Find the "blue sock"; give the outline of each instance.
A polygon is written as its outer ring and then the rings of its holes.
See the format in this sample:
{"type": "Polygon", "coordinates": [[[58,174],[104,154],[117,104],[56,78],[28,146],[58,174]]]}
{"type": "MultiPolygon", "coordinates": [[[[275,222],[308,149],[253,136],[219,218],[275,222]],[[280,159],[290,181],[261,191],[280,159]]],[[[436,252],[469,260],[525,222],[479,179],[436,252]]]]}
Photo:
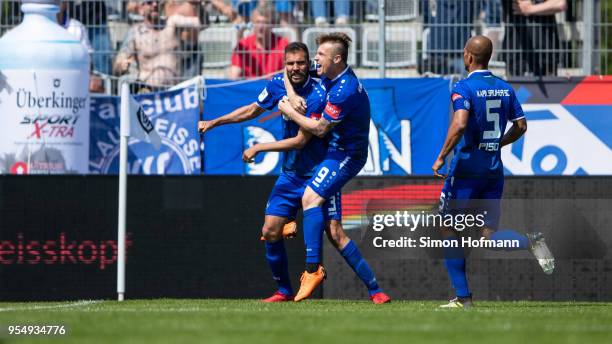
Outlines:
{"type": "Polygon", "coordinates": [[[452,242],[458,247],[444,247],[444,257],[445,265],[448,271],[449,277],[456,292],[456,297],[468,297],[472,295],[469,289],[466,274],[466,262],[464,256],[463,248],[459,244],[457,237],[445,238],[443,242],[452,242]]]}
{"type": "Polygon", "coordinates": [[[288,261],[284,243],[284,240],[280,240],[271,243],[269,242],[265,242],[266,258],[272,272],[273,276],[277,283],[279,292],[280,292],[286,295],[293,295],[293,292],[289,276],[288,265],[288,261]]]}
{"type": "Polygon", "coordinates": [[[382,291],[379,287],[373,272],[361,254],[358,248],[351,239],[340,253],[362,281],[368,289],[369,296],[382,291]]]}
{"type": "Polygon", "coordinates": [[[529,242],[528,238],[524,235],[517,232],[513,230],[498,230],[491,235],[490,240],[515,240],[519,242],[519,247],[497,248],[490,248],[493,250],[503,250],[507,251],[522,250],[527,250],[529,247],[529,242]]]}
{"type": "Polygon", "coordinates": [[[306,263],[316,264],[321,262],[322,236],[324,230],[325,222],[323,211],[321,207],[315,207],[305,210],[303,213],[303,219],[304,239],[306,250],[306,263]]]}

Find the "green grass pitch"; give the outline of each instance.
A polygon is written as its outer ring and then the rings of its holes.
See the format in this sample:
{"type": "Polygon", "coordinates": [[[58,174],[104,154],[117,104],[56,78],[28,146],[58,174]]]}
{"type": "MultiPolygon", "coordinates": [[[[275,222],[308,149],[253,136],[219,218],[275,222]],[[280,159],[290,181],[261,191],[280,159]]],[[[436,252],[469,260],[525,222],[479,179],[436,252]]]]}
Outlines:
{"type": "Polygon", "coordinates": [[[386,305],[374,305],[367,301],[311,300],[299,303],[265,304],[255,300],[186,300],[162,299],[155,300],[71,302],[59,303],[0,303],[0,343],[40,343],[47,342],[70,343],[281,343],[293,344],[300,343],[447,343],[452,344],[471,343],[556,343],[612,343],[612,303],[532,302],[478,302],[476,308],[469,310],[436,308],[443,301],[395,301],[386,305]],[[67,326],[68,332],[63,336],[7,336],[7,325],[24,325],[62,324],[67,326]]]}

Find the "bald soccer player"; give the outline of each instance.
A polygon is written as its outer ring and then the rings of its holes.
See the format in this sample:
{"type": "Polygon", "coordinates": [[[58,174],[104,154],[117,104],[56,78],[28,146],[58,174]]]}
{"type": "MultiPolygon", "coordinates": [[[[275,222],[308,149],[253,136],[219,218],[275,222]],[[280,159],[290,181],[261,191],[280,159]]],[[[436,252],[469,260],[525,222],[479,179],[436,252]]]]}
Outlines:
{"type": "MultiPolygon", "coordinates": [[[[502,198],[504,179],[500,148],[517,140],[527,131],[527,123],[520,104],[511,86],[488,71],[488,64],[493,50],[491,41],[486,36],[473,36],[466,44],[464,50],[464,65],[469,74],[467,78],[455,84],[451,96],[454,113],[443,147],[432,167],[434,175],[446,179],[440,199],[440,211],[443,215],[450,214],[454,216],[470,214],[483,216],[482,226],[478,226],[482,237],[489,242],[488,248],[506,250],[531,250],[544,272],[551,275],[554,268],[554,258],[547,246],[541,233],[532,232],[525,235],[509,229],[498,230],[500,211],[500,202],[502,198]],[[454,154],[447,176],[440,172],[448,155],[454,148],[454,154]],[[506,133],[506,125],[509,120],[513,124],[506,133]]],[[[473,306],[472,295],[467,282],[463,242],[458,239],[459,231],[454,228],[443,228],[442,233],[445,242],[444,255],[445,265],[456,294],[455,298],[441,308],[468,308],[473,306]]]]}

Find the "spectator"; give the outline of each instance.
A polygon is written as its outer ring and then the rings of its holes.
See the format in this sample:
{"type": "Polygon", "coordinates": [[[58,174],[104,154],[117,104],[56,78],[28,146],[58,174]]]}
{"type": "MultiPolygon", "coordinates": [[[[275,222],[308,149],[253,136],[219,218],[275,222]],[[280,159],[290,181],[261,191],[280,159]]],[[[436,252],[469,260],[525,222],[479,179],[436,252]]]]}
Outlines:
{"type": "Polygon", "coordinates": [[[253,10],[251,19],[254,33],[240,40],[233,53],[230,67],[228,71],[228,75],[230,79],[249,78],[270,74],[278,71],[282,69],[284,64],[284,48],[288,45],[288,41],[284,38],[276,35],[271,32],[271,24],[274,13],[274,11],[268,3],[260,6],[253,10]]]}
{"type": "Polygon", "coordinates": [[[90,55],[93,51],[90,42],[88,38],[87,30],[83,24],[78,20],[70,17],[68,13],[68,1],[62,1],[60,4],[60,10],[57,14],[57,20],[58,24],[65,28],[69,33],[78,39],[81,43],[87,50],[90,55]]]}
{"type": "Polygon", "coordinates": [[[501,38],[503,33],[502,22],[502,9],[501,0],[483,0],[483,9],[485,29],[483,33],[486,36],[492,41],[493,47],[493,53],[491,58],[491,62],[498,61],[498,56],[499,46],[501,42],[501,38]]]}
{"type": "MultiPolygon", "coordinates": [[[[191,27],[189,28],[178,28],[177,36],[179,40],[180,45],[178,49],[181,53],[178,55],[180,74],[183,78],[191,78],[200,74],[200,69],[202,64],[201,55],[198,49],[198,41],[199,27],[191,27]]],[[[171,17],[177,15],[187,17],[199,17],[201,3],[197,0],[167,0],[164,4],[164,13],[166,17],[171,17]]]]}
{"type": "Polygon", "coordinates": [[[243,22],[245,23],[251,21],[251,14],[256,7],[260,5],[264,5],[267,3],[274,3],[275,9],[279,16],[279,21],[281,26],[288,26],[296,21],[292,15],[296,0],[232,0],[232,5],[239,18],[236,22],[243,22]]]}
{"type": "Polygon", "coordinates": [[[554,14],[565,11],[567,7],[566,0],[509,0],[505,0],[503,4],[504,20],[507,25],[503,43],[504,57],[507,67],[508,74],[516,76],[531,75],[539,76],[556,75],[558,65],[560,43],[554,14]]]}
{"type": "Polygon", "coordinates": [[[201,2],[204,4],[209,4],[216,10],[221,14],[227,17],[229,21],[233,22],[237,20],[238,18],[238,14],[236,10],[230,4],[226,4],[223,0],[205,0],[201,2]]]}
{"type": "Polygon", "coordinates": [[[260,0],[232,0],[231,3],[234,10],[241,19],[238,21],[245,22],[249,22],[252,11],[258,6],[260,0]]]}
{"type": "Polygon", "coordinates": [[[295,5],[295,0],[275,0],[275,9],[279,16],[279,22],[280,26],[287,27],[296,22],[294,17],[293,12],[295,5]]]}
{"type": "Polygon", "coordinates": [[[423,2],[425,27],[429,30],[429,34],[426,47],[428,56],[422,67],[422,72],[430,72],[436,74],[461,74],[465,72],[465,68],[463,58],[463,50],[465,42],[472,36],[472,31],[474,28],[474,21],[479,11],[480,4],[474,0],[427,0],[423,2]]]}
{"type": "Polygon", "coordinates": [[[350,4],[349,0],[336,0],[332,1],[328,0],[312,0],[311,4],[312,8],[312,14],[315,19],[315,25],[320,27],[324,27],[329,25],[328,16],[328,12],[331,11],[331,4],[333,1],[334,10],[335,18],[336,16],[335,23],[337,25],[346,25],[348,22],[350,8],[350,4]]]}
{"type": "MultiPolygon", "coordinates": [[[[63,27],[72,35],[76,37],[87,50],[91,57],[93,50],[89,41],[87,31],[85,27],[80,21],[69,16],[69,1],[62,1],[60,4],[60,10],[57,15],[57,22],[63,27]]],[[[105,91],[103,80],[100,75],[90,70],[90,76],[89,91],[92,93],[104,93],[105,91]]],[[[89,65],[93,67],[93,64],[89,65]]]]}
{"type": "Polygon", "coordinates": [[[164,6],[164,11],[165,16],[179,15],[188,16],[198,16],[198,11],[199,1],[195,0],[168,0],[163,2],[164,6]]]}
{"type": "Polygon", "coordinates": [[[88,28],[87,34],[93,50],[92,57],[93,70],[106,74],[110,74],[111,70],[111,56],[112,51],[110,42],[110,38],[107,26],[107,18],[108,14],[106,0],[91,0],[89,1],[70,1],[72,9],[67,13],[70,13],[88,28]]]}
{"type": "Polygon", "coordinates": [[[139,13],[143,18],[143,22],[131,27],[124,41],[115,61],[114,70],[116,74],[124,74],[133,68],[136,79],[148,85],[156,87],[170,86],[176,83],[181,77],[179,62],[180,58],[177,55],[177,51],[181,46],[182,42],[194,42],[198,37],[192,37],[191,30],[180,31],[180,28],[196,28],[201,25],[198,17],[173,14],[167,17],[165,27],[160,26],[159,4],[157,0],[139,0],[139,13]]]}
{"type": "Polygon", "coordinates": [[[89,88],[89,92],[92,93],[106,93],[106,89],[105,86],[104,81],[100,75],[96,73],[92,73],[90,76],[89,88]]]}
{"type": "Polygon", "coordinates": [[[127,4],[126,5],[126,11],[128,19],[131,15],[138,15],[139,17],[139,5],[140,1],[138,0],[128,0],[127,4]]]}

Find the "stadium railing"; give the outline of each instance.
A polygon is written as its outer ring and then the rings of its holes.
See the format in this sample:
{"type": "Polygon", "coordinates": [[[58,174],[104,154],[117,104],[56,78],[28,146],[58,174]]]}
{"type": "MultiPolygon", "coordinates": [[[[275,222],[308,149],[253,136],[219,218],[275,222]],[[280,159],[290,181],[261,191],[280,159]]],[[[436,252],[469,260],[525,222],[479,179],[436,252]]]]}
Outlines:
{"type": "MultiPolygon", "coordinates": [[[[346,32],[354,41],[349,55],[350,63],[361,77],[410,77],[428,75],[458,75],[463,73],[462,48],[466,39],[472,34],[484,34],[492,38],[495,48],[491,68],[503,77],[526,76],[576,76],[610,73],[612,9],[612,0],[567,0],[565,9],[538,22],[532,15],[525,23],[518,14],[513,21],[508,12],[512,2],[499,0],[386,0],[382,9],[379,0],[267,0],[275,11],[271,24],[273,33],[291,40],[299,40],[307,43],[314,57],[315,39],[318,34],[333,31],[346,32]],[[381,64],[380,53],[384,54],[385,63],[381,64]]],[[[159,2],[159,11],[162,19],[170,12],[197,15],[200,22],[195,41],[189,44],[177,44],[171,51],[176,62],[176,73],[163,86],[174,84],[199,74],[207,78],[227,78],[232,55],[237,43],[247,35],[254,32],[247,16],[258,1],[242,0],[168,0],[159,2]],[[234,4],[233,11],[226,11],[234,4]]],[[[92,69],[102,75],[106,85],[110,79],[114,87],[106,93],[116,91],[116,82],[122,76],[113,73],[112,65],[131,27],[143,21],[139,6],[140,0],[82,0],[66,2],[67,14],[85,24],[92,49],[92,69]]],[[[21,22],[20,1],[6,0],[0,3],[0,35],[21,22]]],[[[139,80],[138,67],[128,69],[128,78],[139,80]]],[[[178,29],[175,39],[180,42],[187,29],[178,29]]]]}

